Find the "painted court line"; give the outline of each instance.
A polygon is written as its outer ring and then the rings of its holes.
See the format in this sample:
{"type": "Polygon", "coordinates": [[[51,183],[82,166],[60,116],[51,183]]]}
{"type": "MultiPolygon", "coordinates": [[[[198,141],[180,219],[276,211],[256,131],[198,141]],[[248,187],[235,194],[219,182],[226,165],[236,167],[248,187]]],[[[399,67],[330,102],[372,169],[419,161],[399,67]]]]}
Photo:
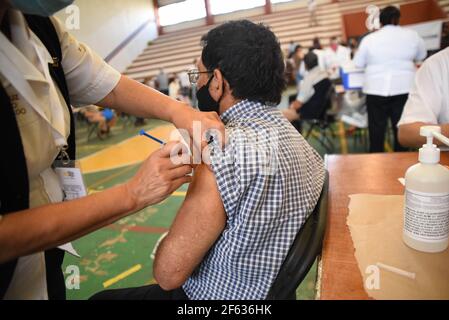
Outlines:
{"type": "Polygon", "coordinates": [[[141,264],[138,264],[120,274],[104,282],[103,285],[104,288],[107,288],[112,285],[138,271],[141,270],[142,266],[141,264]]]}
{"type": "MultiPolygon", "coordinates": [[[[160,149],[160,145],[154,142],[150,142],[140,136],[136,134],[136,135],[129,138],[112,146],[105,148],[80,159],[82,171],[86,174],[94,173],[102,171],[115,169],[143,162],[145,160],[156,150],[160,149]]],[[[164,140],[168,141],[173,132],[177,132],[174,126],[170,125],[163,125],[147,131],[152,135],[164,140]]]]}
{"type": "Polygon", "coordinates": [[[341,153],[343,154],[347,154],[348,152],[348,146],[345,131],[344,123],[341,121],[339,121],[338,124],[338,129],[340,141],[341,153]]]}

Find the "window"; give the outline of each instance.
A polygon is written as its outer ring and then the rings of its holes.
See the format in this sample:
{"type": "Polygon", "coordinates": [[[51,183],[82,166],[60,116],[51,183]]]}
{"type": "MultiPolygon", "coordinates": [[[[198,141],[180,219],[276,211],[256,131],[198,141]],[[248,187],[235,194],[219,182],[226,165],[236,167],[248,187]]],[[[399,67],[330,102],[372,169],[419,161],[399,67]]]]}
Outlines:
{"type": "Polygon", "coordinates": [[[227,1],[221,0],[210,0],[211,10],[211,14],[214,15],[227,13],[236,11],[241,10],[264,6],[266,1],[264,0],[225,0],[227,1]]]}
{"type": "Polygon", "coordinates": [[[160,7],[158,12],[161,26],[166,26],[188,21],[199,19],[206,17],[206,12],[204,2],[204,0],[187,0],[184,1],[160,7]]]}

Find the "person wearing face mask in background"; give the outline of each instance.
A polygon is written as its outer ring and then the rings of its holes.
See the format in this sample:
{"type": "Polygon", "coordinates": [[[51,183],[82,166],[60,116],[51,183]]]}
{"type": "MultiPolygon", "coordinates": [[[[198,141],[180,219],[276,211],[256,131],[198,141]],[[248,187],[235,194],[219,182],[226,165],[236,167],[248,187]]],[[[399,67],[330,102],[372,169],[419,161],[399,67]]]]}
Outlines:
{"type": "Polygon", "coordinates": [[[0,134],[4,137],[0,142],[2,152],[0,171],[0,299],[65,299],[65,285],[61,266],[65,252],[54,248],[84,235],[145,207],[162,201],[181,185],[190,182],[191,165],[173,164],[169,154],[178,145],[170,143],[154,153],[144,162],[137,174],[126,183],[95,194],[64,202],[64,193],[55,168],[56,160],[75,160],[75,129],[70,105],[79,106],[92,104],[147,118],[158,118],[173,122],[175,126],[192,132],[193,122],[200,121],[203,132],[211,128],[223,131],[223,126],[216,113],[201,113],[148,87],[121,75],[87,47],[69,34],[58,20],[50,15],[74,2],[69,0],[0,0],[0,134]]]}
{"type": "Polygon", "coordinates": [[[341,45],[336,37],[331,37],[329,47],[325,49],[324,54],[324,66],[329,75],[329,78],[336,84],[341,82],[340,77],[340,68],[347,63],[350,62],[351,56],[351,51],[346,47],[341,45]]]}

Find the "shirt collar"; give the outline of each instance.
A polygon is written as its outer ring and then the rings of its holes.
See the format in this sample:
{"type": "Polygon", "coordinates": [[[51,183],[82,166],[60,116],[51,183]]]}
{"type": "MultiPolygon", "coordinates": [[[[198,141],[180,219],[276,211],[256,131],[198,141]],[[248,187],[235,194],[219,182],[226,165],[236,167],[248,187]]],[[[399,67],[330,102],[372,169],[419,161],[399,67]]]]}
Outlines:
{"type": "Polygon", "coordinates": [[[220,118],[225,125],[232,121],[243,118],[248,118],[249,115],[254,116],[255,111],[260,110],[267,108],[267,106],[260,102],[252,101],[246,99],[239,102],[231,107],[221,114],[220,118]]]}
{"type": "Polygon", "coordinates": [[[386,25],[381,28],[385,29],[389,29],[401,27],[398,25],[388,24],[390,25],[386,25]]]}
{"type": "Polygon", "coordinates": [[[320,66],[316,66],[314,67],[307,72],[311,73],[316,73],[321,71],[321,70],[320,66]]]}
{"type": "Polygon", "coordinates": [[[6,13],[9,14],[11,30],[11,41],[2,34],[0,35],[1,41],[0,39],[1,46],[0,50],[9,61],[24,78],[29,81],[33,81],[46,82],[44,69],[47,68],[47,63],[51,63],[52,59],[45,47],[41,44],[37,45],[36,43],[40,43],[40,40],[30,32],[25,19],[22,13],[13,9],[11,9],[6,13]],[[38,56],[41,55],[43,61],[45,61],[44,65],[38,56]]]}

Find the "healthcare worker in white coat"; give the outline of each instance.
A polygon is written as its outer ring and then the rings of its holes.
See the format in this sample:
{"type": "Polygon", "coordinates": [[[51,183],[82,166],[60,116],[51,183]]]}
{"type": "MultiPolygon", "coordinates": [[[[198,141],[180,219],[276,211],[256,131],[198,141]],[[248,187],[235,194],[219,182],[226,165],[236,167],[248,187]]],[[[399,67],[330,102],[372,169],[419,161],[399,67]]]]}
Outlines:
{"type": "Polygon", "coordinates": [[[192,131],[194,121],[200,121],[203,133],[211,128],[223,132],[224,128],[216,113],[202,113],[122,75],[107,64],[95,53],[68,33],[59,21],[50,16],[74,1],[67,0],[0,0],[0,135],[0,159],[0,299],[65,299],[65,289],[61,266],[63,255],[54,248],[102,227],[145,207],[160,202],[185,183],[190,182],[191,165],[174,164],[170,159],[170,153],[177,147],[176,143],[169,143],[151,155],[142,165],[136,175],[127,182],[104,191],[69,201],[64,201],[64,191],[53,164],[59,156],[64,161],[74,157],[74,141],[73,122],[69,103],[75,106],[94,104],[146,118],[157,118],[172,122],[177,127],[192,131]]]}
{"type": "MultiPolygon", "coordinates": [[[[426,138],[420,136],[420,127],[428,125],[437,125],[441,127],[442,132],[445,136],[449,136],[449,47],[427,59],[423,64],[416,74],[415,79],[406,104],[400,120],[398,124],[399,139],[402,145],[415,148],[420,147],[426,142],[426,138]]],[[[434,138],[434,144],[442,144],[435,139],[434,138]]]]}

